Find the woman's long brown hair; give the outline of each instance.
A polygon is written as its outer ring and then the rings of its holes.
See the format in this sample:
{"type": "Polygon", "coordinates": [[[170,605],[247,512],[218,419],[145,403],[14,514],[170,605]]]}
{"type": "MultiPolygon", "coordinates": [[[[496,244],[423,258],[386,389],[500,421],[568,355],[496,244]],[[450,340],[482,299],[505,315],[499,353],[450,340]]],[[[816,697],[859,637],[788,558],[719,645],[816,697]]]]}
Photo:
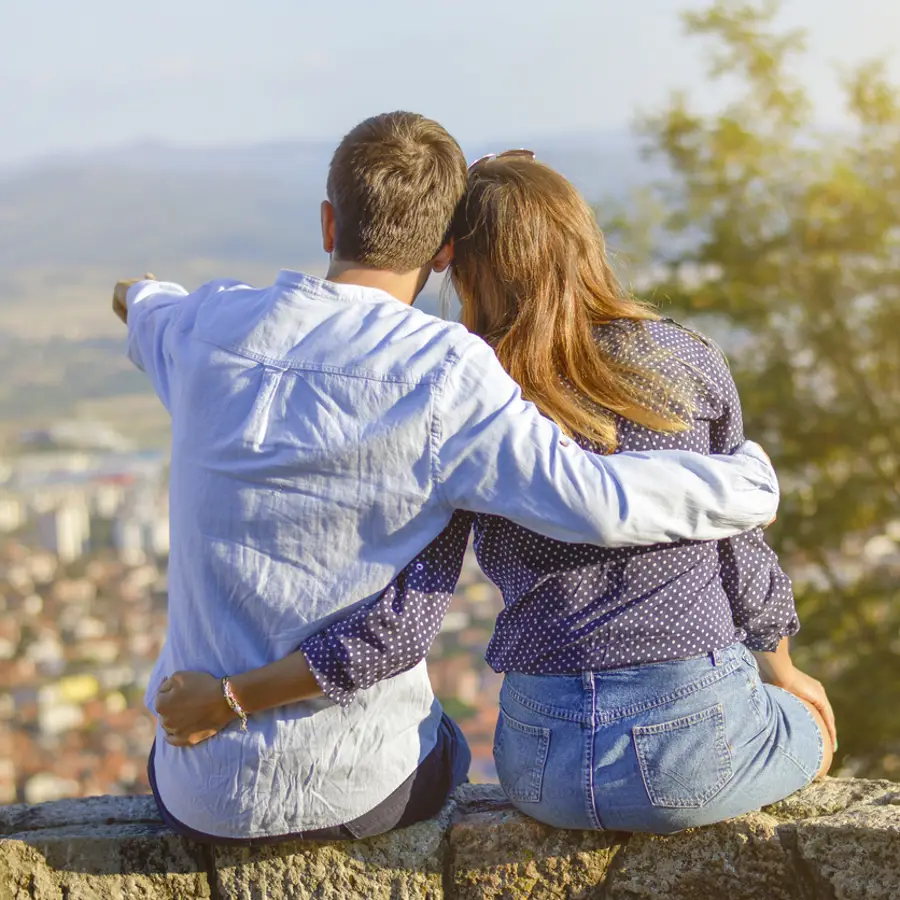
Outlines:
{"type": "Polygon", "coordinates": [[[641,323],[660,318],[648,305],[623,293],[607,262],[603,236],[587,203],[563,176],[536,160],[510,156],[480,163],[469,175],[468,190],[457,211],[452,228],[455,253],[450,277],[462,304],[462,323],[493,346],[501,363],[529,399],[567,434],[586,438],[611,453],[618,444],[614,413],[657,431],[676,432],[687,427],[681,413],[688,407],[685,386],[662,381],[648,365],[650,359],[634,359],[635,353],[610,352],[601,338],[602,327],[620,319],[641,323]]]}

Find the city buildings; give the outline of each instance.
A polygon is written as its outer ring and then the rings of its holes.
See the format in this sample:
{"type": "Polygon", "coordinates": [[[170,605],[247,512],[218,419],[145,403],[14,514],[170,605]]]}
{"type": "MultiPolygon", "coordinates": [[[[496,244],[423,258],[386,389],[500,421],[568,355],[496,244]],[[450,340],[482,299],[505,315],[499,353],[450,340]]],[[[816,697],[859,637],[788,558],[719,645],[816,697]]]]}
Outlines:
{"type": "MultiPolygon", "coordinates": [[[[20,454],[0,465],[0,803],[37,802],[71,796],[147,792],[146,757],[154,736],[154,721],[143,705],[143,691],[165,637],[168,524],[167,462],[163,455],[94,448],[60,449],[56,446],[20,454]]],[[[457,595],[428,661],[436,692],[460,721],[473,747],[472,780],[494,780],[492,744],[500,677],[485,667],[483,656],[501,600],[470,557],[465,566],[457,595]]]]}
{"type": "MultiPolygon", "coordinates": [[[[154,720],[143,706],[144,689],[165,637],[168,509],[166,460],[160,455],[81,450],[76,453],[25,454],[0,464],[0,804],[99,794],[147,792],[146,757],[154,735],[154,720]]],[[[469,555],[442,631],[428,656],[434,692],[459,722],[470,743],[473,759],[470,776],[474,781],[495,781],[492,748],[501,676],[487,668],[483,656],[503,600],[469,555]]],[[[860,571],[876,567],[889,578],[900,576],[900,521],[892,523],[884,534],[855,537],[831,562],[838,575],[851,579],[860,571]]],[[[818,568],[795,558],[789,568],[796,582],[818,578],[818,568]]]]}

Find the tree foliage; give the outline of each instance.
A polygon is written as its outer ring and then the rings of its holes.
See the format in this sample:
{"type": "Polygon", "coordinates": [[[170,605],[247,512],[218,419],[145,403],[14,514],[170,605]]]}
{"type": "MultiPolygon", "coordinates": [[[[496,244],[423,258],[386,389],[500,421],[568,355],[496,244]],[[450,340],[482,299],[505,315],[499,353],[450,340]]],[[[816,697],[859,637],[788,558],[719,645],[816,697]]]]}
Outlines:
{"type": "Polygon", "coordinates": [[[779,519],[771,535],[794,582],[803,629],[795,642],[795,660],[826,683],[838,716],[841,762],[864,774],[897,776],[900,772],[900,405],[900,96],[880,63],[867,63],[840,77],[847,126],[820,130],[793,63],[804,50],[803,34],[779,31],[777,2],[719,0],[707,8],[684,15],[687,31],[707,45],[710,77],[726,98],[715,114],[696,114],[685,96],[675,95],[665,110],[641,123],[650,153],[663,157],[671,177],[654,189],[656,221],[633,217],[625,232],[649,249],[650,294],[715,334],[729,333],[732,365],[742,396],[747,434],[766,444],[781,475],[783,498],[779,519]]]}

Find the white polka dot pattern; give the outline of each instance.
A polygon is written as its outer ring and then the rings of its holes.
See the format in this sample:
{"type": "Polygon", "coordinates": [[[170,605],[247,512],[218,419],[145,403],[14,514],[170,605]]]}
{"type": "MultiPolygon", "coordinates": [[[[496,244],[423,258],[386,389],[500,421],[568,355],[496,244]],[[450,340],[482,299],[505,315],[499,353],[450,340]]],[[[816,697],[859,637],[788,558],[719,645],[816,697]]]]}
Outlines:
{"type": "Polygon", "coordinates": [[[452,598],[461,570],[474,515],[457,511],[446,529],[406,567],[378,598],[304,641],[301,648],[324,694],[341,705],[349,705],[358,690],[411,668],[424,658],[438,632],[452,598]]]}
{"type": "MultiPolygon", "coordinates": [[[[773,650],[781,638],[799,630],[791,586],[759,529],[719,543],[686,542],[616,550],[554,541],[498,517],[480,516],[475,518],[475,550],[481,568],[502,591],[505,603],[486,654],[494,670],[541,674],[576,673],[691,657],[743,640],[753,650],[773,650]]],[[[323,690],[338,703],[348,704],[357,690],[411,667],[424,657],[439,629],[460,572],[472,516],[458,512],[448,528],[411,563],[379,598],[305,642],[302,647],[323,690]]],[[[662,434],[618,417],[619,450],[685,449],[705,454],[731,452],[744,438],[739,397],[725,359],[714,344],[666,319],[643,326],[620,322],[605,327],[597,337],[622,358],[648,359],[663,377],[682,378],[687,371],[697,386],[691,411],[681,411],[692,427],[680,433],[662,434]]]]}

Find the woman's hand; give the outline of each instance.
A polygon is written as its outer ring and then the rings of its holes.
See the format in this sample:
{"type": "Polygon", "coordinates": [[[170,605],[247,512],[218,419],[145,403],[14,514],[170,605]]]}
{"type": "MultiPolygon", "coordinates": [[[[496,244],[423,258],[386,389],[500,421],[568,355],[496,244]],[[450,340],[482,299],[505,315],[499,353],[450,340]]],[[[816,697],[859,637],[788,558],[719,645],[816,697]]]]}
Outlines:
{"type": "Polygon", "coordinates": [[[777,685],[810,704],[818,711],[825,723],[834,750],[837,750],[837,740],[835,718],[831,705],[823,685],[817,680],[793,667],[792,671],[784,680],[777,685]]]}
{"type": "Polygon", "coordinates": [[[788,691],[815,708],[822,718],[832,745],[833,751],[837,751],[837,738],[834,714],[823,685],[815,679],[807,675],[795,667],[790,657],[788,637],[782,637],[775,651],[767,652],[752,652],[758,664],[761,681],[788,691]]]}
{"type": "MultiPolygon", "coordinates": [[[[225,699],[220,680],[206,673],[195,671],[179,671],[165,680],[157,692],[154,705],[169,744],[178,747],[194,746],[212,737],[237,717],[225,699]]],[[[230,677],[231,686],[242,707],[248,715],[319,696],[322,692],[301,650],[297,650],[280,660],[230,677]]]]}
{"type": "Polygon", "coordinates": [[[154,705],[161,724],[166,734],[166,740],[170,745],[180,747],[194,746],[213,736],[232,721],[236,716],[225,700],[220,681],[207,673],[192,671],[180,671],[167,678],[157,691],[154,705]]]}

